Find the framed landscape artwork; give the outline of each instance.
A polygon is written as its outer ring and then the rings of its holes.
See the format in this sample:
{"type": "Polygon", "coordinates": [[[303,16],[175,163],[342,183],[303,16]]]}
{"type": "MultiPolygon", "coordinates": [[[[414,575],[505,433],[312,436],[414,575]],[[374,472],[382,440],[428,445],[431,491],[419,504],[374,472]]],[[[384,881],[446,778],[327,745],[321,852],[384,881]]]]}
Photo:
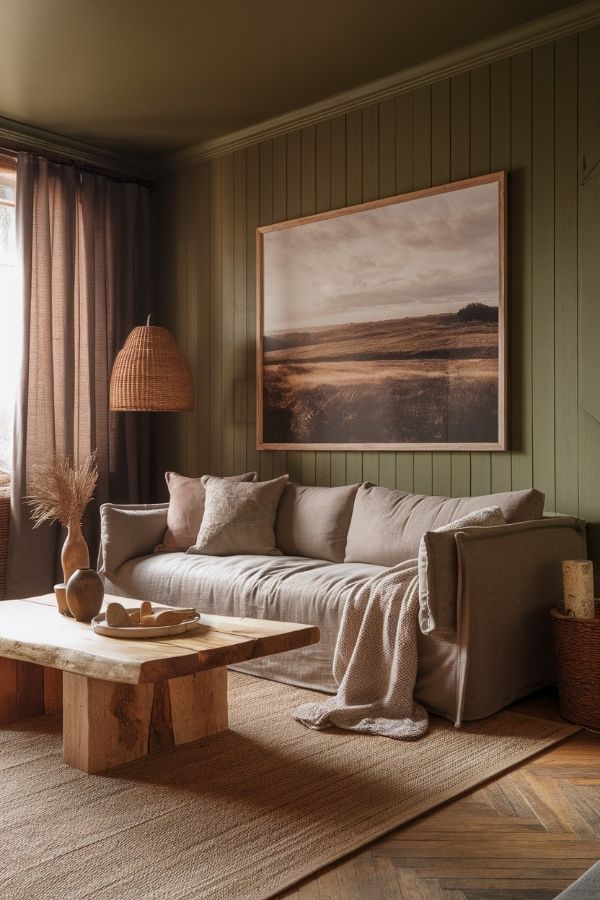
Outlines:
{"type": "Polygon", "coordinates": [[[501,172],[278,224],[258,228],[258,310],[257,401],[258,447],[263,449],[506,450],[506,380],[505,173],[501,172]]]}

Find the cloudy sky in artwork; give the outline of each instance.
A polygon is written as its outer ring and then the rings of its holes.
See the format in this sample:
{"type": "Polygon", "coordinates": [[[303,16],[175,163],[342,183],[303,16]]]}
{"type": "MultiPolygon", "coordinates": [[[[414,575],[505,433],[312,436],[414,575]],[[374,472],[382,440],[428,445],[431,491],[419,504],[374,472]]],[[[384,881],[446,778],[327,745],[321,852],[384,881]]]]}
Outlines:
{"type": "Polygon", "coordinates": [[[490,183],[467,188],[271,232],[264,235],[264,312],[266,333],[285,330],[451,312],[470,302],[478,301],[498,306],[499,297],[498,184],[490,183]]]}

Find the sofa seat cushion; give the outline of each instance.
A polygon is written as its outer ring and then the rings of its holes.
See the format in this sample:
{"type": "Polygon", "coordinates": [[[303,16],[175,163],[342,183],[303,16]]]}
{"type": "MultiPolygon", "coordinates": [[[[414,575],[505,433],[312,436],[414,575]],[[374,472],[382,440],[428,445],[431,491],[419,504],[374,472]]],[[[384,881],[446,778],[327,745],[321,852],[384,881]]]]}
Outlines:
{"type": "Polygon", "coordinates": [[[253,661],[243,669],[301,686],[334,692],[337,688],[332,673],[333,654],[347,590],[360,584],[383,568],[371,565],[336,563],[305,558],[244,555],[221,557],[175,553],[142,557],[126,562],[106,585],[107,592],[177,606],[192,606],[205,613],[270,619],[319,625],[322,640],[316,645],[253,661]]]}
{"type": "Polygon", "coordinates": [[[471,497],[451,498],[414,494],[363,483],[357,492],[347,540],[345,561],[355,563],[359,562],[390,567],[403,561],[417,557],[421,539],[426,532],[433,531],[475,511],[490,507],[499,507],[506,521],[512,523],[539,519],[543,516],[544,495],[535,489],[471,497]]]}

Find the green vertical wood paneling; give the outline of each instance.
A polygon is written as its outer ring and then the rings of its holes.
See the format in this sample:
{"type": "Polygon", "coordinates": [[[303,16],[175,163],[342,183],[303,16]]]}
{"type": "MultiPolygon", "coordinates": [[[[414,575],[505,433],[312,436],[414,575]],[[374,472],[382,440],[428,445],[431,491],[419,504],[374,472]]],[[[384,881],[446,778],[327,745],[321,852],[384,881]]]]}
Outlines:
{"type": "MultiPolygon", "coordinates": [[[[186,270],[185,277],[185,327],[184,344],[187,357],[191,362],[196,394],[198,389],[198,358],[199,354],[198,333],[199,305],[196,301],[199,291],[198,251],[199,241],[199,211],[198,207],[199,175],[198,167],[185,170],[184,186],[189,200],[185,205],[185,214],[182,218],[185,226],[184,234],[186,270]]],[[[198,458],[199,410],[197,404],[195,410],[189,415],[184,417],[186,447],[185,452],[186,469],[191,472],[196,472],[198,458]]]]}
{"type": "MultiPolygon", "coordinates": [[[[175,242],[174,271],[174,287],[176,296],[186,298],[187,294],[188,256],[188,246],[186,240],[186,218],[179,213],[184,207],[184,199],[187,193],[188,172],[180,171],[177,175],[175,190],[176,205],[173,225],[175,242]]],[[[176,452],[174,457],[176,468],[186,470],[189,464],[187,453],[188,447],[186,439],[188,418],[179,416],[169,416],[176,452]]],[[[186,346],[187,302],[177,304],[174,310],[173,326],[176,339],[182,346],[186,346]]]]}
{"type": "Polygon", "coordinates": [[[578,42],[577,36],[571,36],[556,43],[555,72],[560,74],[556,79],[554,153],[555,189],[554,195],[555,237],[554,275],[555,299],[554,363],[555,369],[555,490],[557,511],[576,515],[579,511],[578,478],[578,387],[577,365],[578,345],[578,312],[577,219],[578,197],[577,172],[577,107],[578,95],[577,72],[578,42]]]}
{"type": "Polygon", "coordinates": [[[554,44],[534,48],[532,56],[532,340],[532,416],[535,427],[533,438],[533,484],[545,487],[547,511],[555,511],[554,396],[554,165],[554,44]]]}
{"type": "Polygon", "coordinates": [[[222,370],[221,366],[222,348],[221,272],[222,268],[222,215],[221,192],[222,159],[211,160],[210,209],[211,220],[210,251],[210,343],[211,347],[209,376],[210,400],[209,423],[209,467],[211,472],[217,474],[222,471],[222,457],[221,453],[222,439],[222,370]]]}
{"type": "MultiPolygon", "coordinates": [[[[175,178],[170,178],[168,182],[160,184],[153,195],[153,208],[159,219],[157,226],[154,230],[157,257],[156,286],[153,309],[159,322],[175,332],[175,314],[181,295],[177,292],[176,271],[177,246],[175,223],[178,201],[175,178]],[[163,298],[168,298],[167,303],[162,302],[163,298]]],[[[153,483],[157,498],[162,499],[168,495],[163,473],[168,470],[176,470],[180,464],[180,449],[174,430],[167,427],[171,419],[171,414],[156,414],[152,419],[154,443],[153,464],[158,470],[154,474],[153,483]]]]}
{"type": "Polygon", "coordinates": [[[234,437],[233,458],[233,471],[239,473],[246,471],[246,355],[247,309],[246,299],[247,271],[246,264],[247,254],[246,207],[247,184],[246,171],[246,154],[239,150],[234,156],[234,224],[233,241],[234,293],[234,357],[233,380],[233,433],[234,437]]]}
{"type": "Polygon", "coordinates": [[[231,154],[222,159],[221,184],[221,368],[222,392],[221,423],[221,470],[223,474],[234,474],[234,468],[234,281],[234,180],[233,157],[231,154]]]}
{"type": "Polygon", "coordinates": [[[210,163],[204,162],[198,166],[198,192],[196,200],[198,223],[198,247],[196,256],[198,271],[198,298],[188,297],[188,301],[196,305],[198,312],[198,333],[197,337],[198,353],[194,365],[196,380],[197,437],[195,474],[200,475],[209,471],[210,467],[209,417],[210,413],[210,238],[211,231],[210,192],[210,163]]]}
{"type": "Polygon", "coordinates": [[[532,410],[532,299],[531,288],[532,266],[531,252],[532,188],[532,153],[531,52],[526,52],[511,59],[511,187],[509,195],[509,224],[511,248],[510,273],[511,309],[511,326],[510,330],[512,386],[511,390],[512,456],[511,484],[519,489],[531,486],[533,479],[533,460],[532,449],[533,433],[532,410]]]}
{"type": "Polygon", "coordinates": [[[598,348],[600,336],[600,65],[600,29],[596,28],[579,36],[579,133],[580,139],[578,172],[579,180],[579,251],[580,283],[578,356],[579,408],[578,448],[579,454],[579,503],[581,514],[586,518],[598,517],[600,504],[600,369],[598,348]]]}
{"type": "Polygon", "coordinates": [[[547,494],[549,510],[600,516],[600,366],[597,350],[600,327],[600,166],[591,172],[600,159],[600,30],[593,29],[435,83],[216,159],[187,167],[164,177],[156,188],[154,209],[158,220],[158,319],[172,328],[193,365],[198,403],[194,414],[168,418],[168,427],[157,426],[155,485],[166,468],[182,468],[191,474],[259,469],[262,478],[288,470],[293,480],[322,484],[343,484],[367,479],[402,489],[456,495],[522,488],[534,484],[547,494]],[[317,452],[257,452],[255,444],[256,226],[503,169],[508,172],[509,268],[509,416],[511,449],[507,453],[317,452]]]}

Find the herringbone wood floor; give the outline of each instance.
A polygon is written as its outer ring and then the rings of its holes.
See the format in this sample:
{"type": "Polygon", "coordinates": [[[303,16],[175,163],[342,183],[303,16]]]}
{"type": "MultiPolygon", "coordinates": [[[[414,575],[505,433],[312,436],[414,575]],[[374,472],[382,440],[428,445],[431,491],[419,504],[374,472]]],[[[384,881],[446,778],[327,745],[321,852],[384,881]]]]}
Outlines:
{"type": "MultiPolygon", "coordinates": [[[[582,732],[475,791],[387,835],[282,895],[289,900],[463,900],[552,900],[600,857],[600,735],[582,732]]],[[[557,705],[550,693],[514,706],[523,712],[557,718],[557,705]]]]}

